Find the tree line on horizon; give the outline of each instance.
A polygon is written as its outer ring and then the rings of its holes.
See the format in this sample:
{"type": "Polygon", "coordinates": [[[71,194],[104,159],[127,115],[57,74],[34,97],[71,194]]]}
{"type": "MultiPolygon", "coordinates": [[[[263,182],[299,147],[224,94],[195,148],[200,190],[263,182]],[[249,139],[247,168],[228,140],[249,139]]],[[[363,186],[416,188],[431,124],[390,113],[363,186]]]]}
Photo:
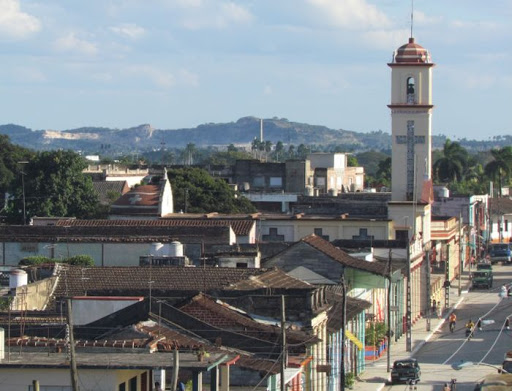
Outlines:
{"type": "MultiPolygon", "coordinates": [[[[241,159],[256,159],[269,162],[283,162],[289,159],[305,159],[308,154],[314,152],[341,152],[348,153],[349,166],[364,166],[366,174],[366,187],[391,187],[391,151],[369,151],[353,154],[347,146],[331,144],[327,146],[305,145],[286,145],[279,140],[275,145],[255,139],[248,150],[239,148],[232,144],[222,151],[215,148],[198,148],[191,142],[184,149],[160,150],[138,156],[136,161],[131,155],[121,156],[117,163],[129,165],[153,165],[170,167],[169,174],[177,203],[175,209],[198,213],[216,211],[224,213],[250,213],[256,210],[244,197],[245,202],[221,179],[211,177],[206,170],[200,169],[218,165],[231,165],[241,159]]],[[[8,194],[0,208],[0,216],[6,216],[9,222],[27,223],[28,216],[73,216],[79,218],[96,218],[105,217],[106,210],[101,208],[97,196],[92,187],[92,179],[82,173],[88,164],[82,156],[72,151],[35,151],[12,144],[8,136],[0,135],[0,195],[8,194]]],[[[502,187],[511,185],[512,169],[512,146],[475,153],[469,152],[457,142],[447,139],[442,149],[433,152],[432,176],[435,184],[444,184],[455,194],[488,194],[490,181],[495,182],[495,187],[500,193],[502,187]]],[[[115,162],[110,158],[105,158],[104,163],[115,162]]]]}

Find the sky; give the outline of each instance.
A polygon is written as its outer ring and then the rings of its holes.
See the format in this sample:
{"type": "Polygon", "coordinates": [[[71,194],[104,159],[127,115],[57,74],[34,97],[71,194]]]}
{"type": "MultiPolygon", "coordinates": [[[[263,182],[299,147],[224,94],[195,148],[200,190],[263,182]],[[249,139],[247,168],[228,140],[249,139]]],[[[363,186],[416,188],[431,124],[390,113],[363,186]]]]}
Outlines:
{"type": "Polygon", "coordinates": [[[192,128],[201,124],[231,122],[245,116],[286,118],[291,121],[360,132],[381,131],[390,133],[390,62],[394,50],[407,42],[411,32],[411,8],[413,12],[413,35],[417,43],[429,50],[436,66],[433,70],[433,135],[444,134],[453,140],[464,138],[482,140],[498,135],[512,134],[510,115],[512,107],[512,0],[405,0],[94,0],[80,1],[58,0],[0,0],[0,124],[12,123],[35,129],[63,130],[89,126],[126,128],[148,123],[158,129],[192,128]]]}

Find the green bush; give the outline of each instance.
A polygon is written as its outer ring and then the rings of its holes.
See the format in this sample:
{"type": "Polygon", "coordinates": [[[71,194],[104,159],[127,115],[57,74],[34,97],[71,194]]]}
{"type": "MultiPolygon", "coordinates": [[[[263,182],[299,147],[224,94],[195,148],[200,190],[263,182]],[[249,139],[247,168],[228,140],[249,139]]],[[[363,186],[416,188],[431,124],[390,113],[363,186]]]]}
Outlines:
{"type": "Polygon", "coordinates": [[[56,263],[57,261],[56,259],[48,258],[50,257],[40,256],[30,256],[20,260],[18,265],[21,266],[33,266],[48,263],[56,263]]]}
{"type": "Polygon", "coordinates": [[[345,373],[345,386],[350,388],[354,385],[355,381],[355,374],[352,372],[349,372],[345,373]]]}
{"type": "Polygon", "coordinates": [[[387,325],[383,322],[375,322],[370,324],[366,327],[365,334],[365,346],[379,346],[381,341],[384,340],[387,334],[387,325]]]}
{"type": "Polygon", "coordinates": [[[88,255],[76,255],[65,260],[62,262],[75,266],[88,266],[86,267],[92,266],[96,266],[92,257],[88,255]]]}

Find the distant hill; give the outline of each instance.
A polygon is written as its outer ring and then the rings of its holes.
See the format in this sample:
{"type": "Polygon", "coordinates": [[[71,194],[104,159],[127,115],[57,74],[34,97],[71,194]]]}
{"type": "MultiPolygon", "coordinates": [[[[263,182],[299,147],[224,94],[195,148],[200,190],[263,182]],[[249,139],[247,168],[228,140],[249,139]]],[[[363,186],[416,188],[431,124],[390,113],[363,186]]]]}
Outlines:
{"type": "MultiPolygon", "coordinates": [[[[13,143],[26,147],[39,150],[68,149],[80,151],[90,154],[100,153],[108,148],[109,154],[140,152],[160,149],[164,145],[168,148],[183,148],[189,143],[193,143],[198,147],[235,144],[248,144],[260,135],[260,119],[253,117],[243,117],[235,122],[202,124],[194,128],[167,130],[154,128],[148,124],[125,129],[115,129],[96,127],[86,127],[75,129],[58,131],[54,130],[34,130],[14,124],[0,125],[0,134],[7,134],[13,143]]],[[[356,152],[372,150],[391,150],[391,137],[389,133],[378,131],[363,133],[341,129],[337,130],[323,126],[292,122],[286,119],[275,117],[271,119],[264,119],[264,139],[275,143],[281,140],[284,144],[329,145],[342,145],[344,149],[356,152]]],[[[512,144],[512,136],[501,136],[489,141],[458,140],[467,150],[480,151],[512,144]]],[[[441,148],[446,140],[446,136],[433,136],[433,148],[441,148]]]]}

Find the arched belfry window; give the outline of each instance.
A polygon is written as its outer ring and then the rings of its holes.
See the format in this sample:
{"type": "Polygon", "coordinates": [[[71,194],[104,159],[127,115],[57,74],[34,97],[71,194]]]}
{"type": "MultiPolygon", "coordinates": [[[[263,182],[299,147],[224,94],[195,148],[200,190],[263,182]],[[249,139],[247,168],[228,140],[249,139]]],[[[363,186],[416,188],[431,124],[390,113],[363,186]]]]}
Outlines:
{"type": "Polygon", "coordinates": [[[416,103],[415,95],[415,91],[416,87],[415,84],[415,80],[413,77],[409,77],[407,80],[407,87],[406,85],[407,91],[407,95],[406,93],[407,98],[407,102],[408,104],[412,104],[416,103]]]}

